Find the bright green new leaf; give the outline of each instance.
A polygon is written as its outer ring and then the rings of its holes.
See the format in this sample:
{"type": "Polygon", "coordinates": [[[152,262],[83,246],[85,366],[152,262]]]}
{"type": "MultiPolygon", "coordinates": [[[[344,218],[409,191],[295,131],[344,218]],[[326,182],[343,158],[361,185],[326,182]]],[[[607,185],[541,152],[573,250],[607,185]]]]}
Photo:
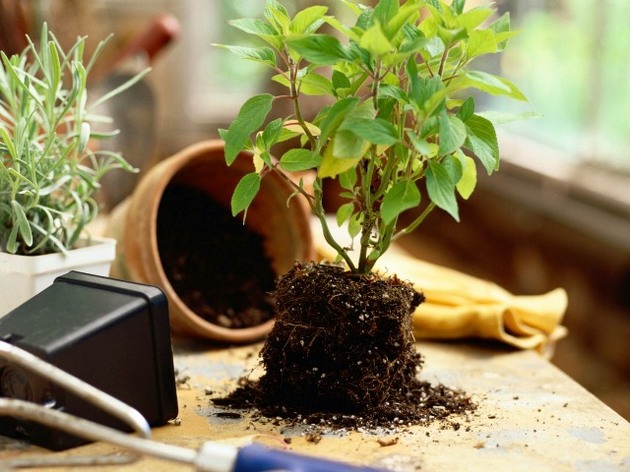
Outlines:
{"type": "Polygon", "coordinates": [[[473,192],[476,186],[477,178],[477,171],[476,167],[475,162],[471,157],[467,156],[463,156],[464,163],[462,176],[460,180],[456,185],[456,187],[459,193],[464,199],[468,199],[473,192]]]}
{"type": "Polygon", "coordinates": [[[288,12],[284,6],[275,0],[267,0],[264,10],[264,15],[268,22],[272,24],[280,32],[284,34],[288,33],[289,30],[290,20],[288,12]]]}
{"type": "Polygon", "coordinates": [[[324,6],[312,6],[301,10],[296,14],[290,24],[289,29],[292,33],[300,34],[307,33],[311,33],[317,30],[324,21],[324,17],[328,11],[328,7],[324,6]]]}
{"type": "Polygon", "coordinates": [[[458,23],[465,28],[470,32],[471,32],[481,25],[482,23],[492,16],[493,12],[493,8],[481,6],[481,7],[472,8],[458,16],[458,23]]]}
{"type": "Polygon", "coordinates": [[[384,222],[387,226],[391,223],[405,210],[416,207],[420,203],[421,195],[419,190],[414,181],[410,180],[406,180],[395,183],[385,196],[381,208],[381,216],[384,222]]]}
{"type": "Polygon", "coordinates": [[[248,208],[260,189],[261,176],[255,172],[245,174],[238,183],[233,192],[231,200],[231,207],[232,215],[235,216],[248,208]]]}
{"type": "Polygon", "coordinates": [[[455,187],[448,171],[438,162],[434,160],[430,160],[426,173],[426,184],[429,197],[433,203],[451,215],[457,221],[459,221],[459,217],[457,201],[455,195],[455,187]]]}
{"type": "Polygon", "coordinates": [[[466,52],[469,59],[486,54],[496,53],[498,49],[496,38],[494,32],[490,30],[474,30],[470,32],[469,37],[468,47],[466,52]]]}
{"type": "Polygon", "coordinates": [[[333,65],[337,63],[341,60],[345,60],[349,59],[348,55],[339,40],[333,36],[324,34],[313,34],[299,38],[288,40],[289,47],[297,52],[300,56],[313,63],[325,65],[333,65]]]}
{"type": "Polygon", "coordinates": [[[439,118],[439,156],[448,155],[459,149],[464,143],[466,139],[466,128],[463,122],[458,117],[450,115],[447,115],[445,109],[439,118]]]}
{"type": "Polygon", "coordinates": [[[225,159],[228,165],[231,165],[243,148],[248,140],[250,135],[261,127],[272,106],[273,98],[272,94],[260,94],[254,96],[246,101],[241,108],[238,115],[225,134],[225,159]]]}
{"type": "Polygon", "coordinates": [[[477,156],[489,175],[499,169],[499,147],[495,129],[493,124],[488,120],[478,115],[473,115],[466,123],[468,135],[465,146],[477,156]]]}
{"type": "Polygon", "coordinates": [[[292,172],[302,171],[318,167],[321,164],[322,156],[315,152],[307,149],[296,148],[288,151],[281,157],[280,164],[285,171],[292,172]]]}
{"type": "Polygon", "coordinates": [[[378,59],[392,51],[393,47],[383,31],[379,22],[375,22],[362,36],[359,45],[363,48],[370,52],[370,53],[374,58],[378,59]]]}
{"type": "Polygon", "coordinates": [[[405,25],[414,24],[420,13],[421,7],[421,2],[418,0],[410,0],[400,6],[393,17],[387,20],[382,22],[385,35],[391,41],[393,41],[399,33],[404,29],[405,25]]]}
{"type": "Polygon", "coordinates": [[[324,96],[331,95],[333,87],[331,81],[327,78],[315,72],[309,72],[300,80],[300,92],[307,95],[320,96],[324,96]]]}

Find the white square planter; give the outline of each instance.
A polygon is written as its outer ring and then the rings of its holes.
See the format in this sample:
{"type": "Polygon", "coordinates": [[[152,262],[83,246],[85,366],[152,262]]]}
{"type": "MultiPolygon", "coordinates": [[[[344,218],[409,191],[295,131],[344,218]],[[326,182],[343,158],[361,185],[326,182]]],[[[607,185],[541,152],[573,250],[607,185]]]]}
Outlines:
{"type": "Polygon", "coordinates": [[[72,270],[107,276],[109,272],[111,263],[115,257],[116,239],[91,237],[89,244],[85,241],[78,247],[70,251],[66,254],[60,253],[32,256],[16,255],[0,252],[0,318],[15,308],[52,284],[55,278],[72,270]]]}

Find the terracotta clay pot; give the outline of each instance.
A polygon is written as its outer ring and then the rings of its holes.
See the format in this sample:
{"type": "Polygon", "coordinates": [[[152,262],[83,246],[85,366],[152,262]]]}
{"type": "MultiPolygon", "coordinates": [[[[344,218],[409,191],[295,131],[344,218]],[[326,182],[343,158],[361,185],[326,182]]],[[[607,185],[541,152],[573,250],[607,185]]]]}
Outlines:
{"type": "MultiPolygon", "coordinates": [[[[233,190],[240,178],[253,170],[252,158],[243,152],[229,168],[225,163],[223,140],[210,140],[193,145],[166,159],[150,169],[142,178],[133,194],[113,210],[106,233],[118,241],[116,258],[113,264],[111,273],[113,277],[155,285],[163,289],[168,298],[172,330],[182,334],[226,342],[239,343],[252,342],[265,336],[273,326],[273,319],[257,326],[237,329],[226,328],[209,322],[192,311],[180,298],[173,288],[163,269],[158,249],[157,224],[158,209],[165,190],[169,185],[186,185],[202,191],[218,203],[228,208],[233,190]]],[[[291,186],[275,173],[270,173],[261,181],[261,190],[248,210],[246,224],[248,228],[262,236],[265,251],[277,276],[287,272],[296,261],[312,260],[314,254],[308,216],[305,206],[294,201],[287,207],[287,200],[292,192],[291,186]]]]}

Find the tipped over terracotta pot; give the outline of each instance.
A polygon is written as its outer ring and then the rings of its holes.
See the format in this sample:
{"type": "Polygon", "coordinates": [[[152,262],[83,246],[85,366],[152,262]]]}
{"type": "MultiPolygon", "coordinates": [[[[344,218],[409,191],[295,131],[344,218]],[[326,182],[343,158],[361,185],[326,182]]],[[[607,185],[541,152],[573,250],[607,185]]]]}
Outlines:
{"type": "MultiPolygon", "coordinates": [[[[164,194],[176,186],[190,188],[205,195],[229,211],[231,196],[236,185],[244,174],[254,171],[251,157],[245,153],[240,154],[235,163],[229,167],[225,163],[223,141],[211,140],[193,145],[162,161],[146,173],[131,196],[113,210],[106,233],[118,240],[117,255],[112,267],[111,276],[162,287],[168,298],[172,330],[181,334],[232,343],[252,342],[262,338],[271,330],[274,322],[273,317],[255,326],[233,328],[208,321],[184,302],[166,273],[160,248],[158,225],[158,215],[164,194]]],[[[287,201],[293,191],[291,186],[275,173],[270,173],[261,181],[261,190],[248,211],[245,223],[247,229],[260,237],[263,250],[276,277],[287,272],[296,261],[312,260],[314,254],[307,209],[296,200],[287,206],[287,201]]],[[[221,316],[230,317],[231,313],[222,313],[221,316]]],[[[235,217],[242,224],[242,215],[235,217]]]]}

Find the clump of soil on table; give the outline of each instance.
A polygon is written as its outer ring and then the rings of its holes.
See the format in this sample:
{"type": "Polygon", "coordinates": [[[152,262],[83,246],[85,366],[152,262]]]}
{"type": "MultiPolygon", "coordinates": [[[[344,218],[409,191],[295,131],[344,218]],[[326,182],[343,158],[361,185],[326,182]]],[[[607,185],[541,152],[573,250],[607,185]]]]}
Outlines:
{"type": "Polygon", "coordinates": [[[466,394],[441,385],[434,386],[418,378],[423,361],[416,349],[411,328],[411,315],[424,298],[409,285],[395,277],[386,278],[351,274],[339,266],[315,264],[296,265],[290,272],[278,280],[276,290],[276,323],[261,352],[264,374],[257,380],[242,380],[240,387],[227,397],[213,400],[216,404],[238,409],[254,408],[264,417],[285,419],[290,423],[318,424],[336,428],[367,428],[408,426],[445,418],[454,413],[463,413],[474,409],[474,404],[466,394]]]}
{"type": "Polygon", "coordinates": [[[168,279],[181,300],[196,314],[210,322],[229,328],[243,328],[260,324],[274,317],[274,302],[270,295],[274,287],[275,274],[265,253],[261,236],[247,228],[240,219],[234,218],[228,210],[216,202],[207,194],[190,186],[172,184],[166,188],[161,200],[157,221],[157,240],[162,265],[168,279]]]}

